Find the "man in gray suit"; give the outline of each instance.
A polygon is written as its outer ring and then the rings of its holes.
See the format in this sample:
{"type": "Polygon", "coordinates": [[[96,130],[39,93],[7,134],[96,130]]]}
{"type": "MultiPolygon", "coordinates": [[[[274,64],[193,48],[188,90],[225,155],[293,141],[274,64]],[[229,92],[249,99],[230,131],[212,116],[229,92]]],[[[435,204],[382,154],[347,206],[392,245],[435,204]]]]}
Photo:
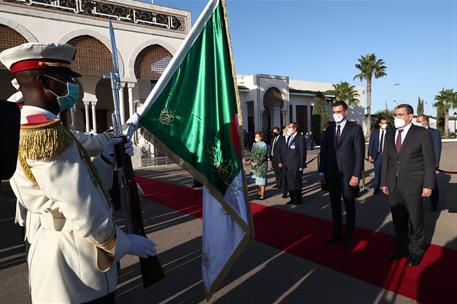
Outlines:
{"type": "MultiPolygon", "coordinates": [[[[429,119],[426,115],[422,114],[416,118],[416,123],[421,125],[429,131],[432,137],[433,144],[435,157],[436,167],[437,169],[439,166],[440,159],[442,147],[441,135],[440,132],[436,129],[429,127],[429,119]]],[[[437,212],[437,207],[439,203],[439,191],[437,181],[435,181],[435,187],[431,197],[431,209],[433,212],[437,212]]]]}
{"type": "Polygon", "coordinates": [[[411,123],[413,116],[413,108],[407,104],[400,104],[395,108],[394,121],[396,130],[386,135],[386,139],[382,163],[381,182],[381,188],[383,193],[389,196],[390,204],[395,231],[396,250],[386,258],[396,260],[409,255],[409,265],[416,266],[421,262],[425,250],[424,235],[424,219],[422,203],[423,198],[431,196],[435,183],[435,159],[431,135],[426,129],[416,126],[411,123]],[[408,242],[408,231],[411,231],[409,245],[408,242]]]}

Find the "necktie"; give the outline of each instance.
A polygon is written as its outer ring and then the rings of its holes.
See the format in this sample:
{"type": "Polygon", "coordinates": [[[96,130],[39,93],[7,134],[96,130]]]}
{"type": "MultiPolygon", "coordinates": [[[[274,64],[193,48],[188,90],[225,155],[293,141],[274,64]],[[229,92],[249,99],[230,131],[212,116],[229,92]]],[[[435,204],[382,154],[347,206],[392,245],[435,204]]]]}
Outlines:
{"type": "Polygon", "coordinates": [[[403,131],[403,129],[400,129],[399,128],[397,137],[396,142],[396,149],[397,153],[399,153],[402,145],[402,138],[401,134],[403,131]]]}
{"type": "Polygon", "coordinates": [[[384,140],[384,131],[382,131],[381,136],[380,145],[378,150],[380,150],[377,152],[381,153],[383,152],[384,140]]]}
{"type": "Polygon", "coordinates": [[[286,143],[289,148],[289,142],[292,136],[288,136],[286,143]]]}
{"type": "Polygon", "coordinates": [[[273,141],[271,149],[271,155],[274,156],[274,148],[277,140],[279,136],[276,136],[273,141]]]}
{"type": "Polygon", "coordinates": [[[337,125],[336,141],[337,145],[339,143],[341,136],[341,125],[337,125]]]}

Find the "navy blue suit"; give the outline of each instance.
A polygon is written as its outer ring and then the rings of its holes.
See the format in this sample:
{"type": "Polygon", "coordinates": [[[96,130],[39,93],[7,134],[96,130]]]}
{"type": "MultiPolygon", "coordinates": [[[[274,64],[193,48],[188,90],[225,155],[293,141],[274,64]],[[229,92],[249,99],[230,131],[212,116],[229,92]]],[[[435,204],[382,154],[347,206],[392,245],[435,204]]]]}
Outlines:
{"type": "MultiPolygon", "coordinates": [[[[434,150],[436,166],[437,169],[439,166],[440,159],[442,147],[441,135],[439,131],[436,129],[430,128],[426,129],[430,132],[432,138],[434,150]]],[[[439,190],[437,180],[436,178],[435,183],[435,187],[432,193],[431,200],[432,208],[435,209],[439,203],[439,190]]]]}
{"type": "Polygon", "coordinates": [[[334,230],[333,235],[340,238],[342,231],[342,214],[341,197],[345,205],[346,215],[346,237],[351,239],[355,223],[356,212],[355,207],[355,198],[359,191],[359,186],[353,187],[348,184],[352,176],[356,177],[360,179],[362,175],[364,156],[364,138],[362,128],[354,122],[347,121],[342,133],[339,141],[336,141],[335,124],[331,124],[324,132],[320,153],[320,165],[319,172],[324,175],[326,183],[325,188],[329,191],[332,211],[333,225],[334,230]]]}
{"type": "MultiPolygon", "coordinates": [[[[371,135],[370,138],[368,149],[368,157],[372,156],[371,157],[374,161],[375,176],[373,180],[373,187],[375,191],[379,191],[380,185],[380,180],[382,160],[382,153],[383,149],[380,146],[380,133],[382,130],[377,129],[379,130],[374,130],[371,135]]],[[[388,129],[384,130],[384,140],[388,130],[386,130],[388,129]]]]}

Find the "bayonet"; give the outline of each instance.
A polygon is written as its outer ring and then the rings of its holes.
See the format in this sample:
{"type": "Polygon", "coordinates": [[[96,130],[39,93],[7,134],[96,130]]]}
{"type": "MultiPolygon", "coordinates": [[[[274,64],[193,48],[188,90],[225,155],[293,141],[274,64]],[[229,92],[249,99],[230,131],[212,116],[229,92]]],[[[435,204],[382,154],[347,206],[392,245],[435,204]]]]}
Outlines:
{"type": "MultiPolygon", "coordinates": [[[[121,87],[120,83],[119,64],[114,29],[111,20],[109,22],[109,29],[114,70],[106,78],[110,78],[111,83],[114,107],[114,111],[112,115],[114,136],[117,137],[123,137],[124,139],[121,143],[115,146],[115,174],[117,181],[113,186],[112,197],[121,201],[118,203],[113,201],[113,205],[121,206],[128,232],[144,236],[146,237],[142,216],[140,200],[131,160],[130,156],[124,152],[124,145],[127,141],[127,137],[122,135],[122,129],[120,120],[119,105],[119,91],[121,87]]],[[[151,256],[147,258],[140,258],[141,273],[144,287],[148,287],[160,280],[165,276],[157,256],[151,256]]]]}

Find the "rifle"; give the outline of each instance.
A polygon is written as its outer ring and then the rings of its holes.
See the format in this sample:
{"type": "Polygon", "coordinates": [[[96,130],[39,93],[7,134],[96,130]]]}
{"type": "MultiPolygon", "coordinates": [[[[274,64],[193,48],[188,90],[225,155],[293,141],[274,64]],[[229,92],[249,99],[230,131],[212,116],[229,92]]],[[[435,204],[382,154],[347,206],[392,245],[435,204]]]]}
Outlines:
{"type": "Polygon", "coordinates": [[[70,116],[71,120],[70,125],[70,130],[72,131],[76,131],[76,106],[74,106],[70,108],[70,116]]]}
{"type": "MultiPolygon", "coordinates": [[[[114,69],[106,78],[110,77],[111,83],[114,107],[114,111],[112,115],[113,129],[115,137],[123,137],[123,141],[115,146],[115,172],[117,176],[117,181],[118,193],[112,197],[119,199],[118,204],[122,210],[126,222],[127,232],[143,236],[146,236],[144,229],[140,201],[130,156],[124,153],[124,145],[127,141],[127,137],[123,135],[120,119],[119,106],[119,98],[118,94],[121,87],[120,85],[119,68],[114,31],[111,20],[109,22],[109,28],[114,69]]],[[[157,256],[151,256],[147,258],[140,258],[140,263],[143,285],[144,288],[148,287],[165,277],[165,275],[157,256]]],[[[112,205],[116,205],[115,201],[112,205]]]]}

